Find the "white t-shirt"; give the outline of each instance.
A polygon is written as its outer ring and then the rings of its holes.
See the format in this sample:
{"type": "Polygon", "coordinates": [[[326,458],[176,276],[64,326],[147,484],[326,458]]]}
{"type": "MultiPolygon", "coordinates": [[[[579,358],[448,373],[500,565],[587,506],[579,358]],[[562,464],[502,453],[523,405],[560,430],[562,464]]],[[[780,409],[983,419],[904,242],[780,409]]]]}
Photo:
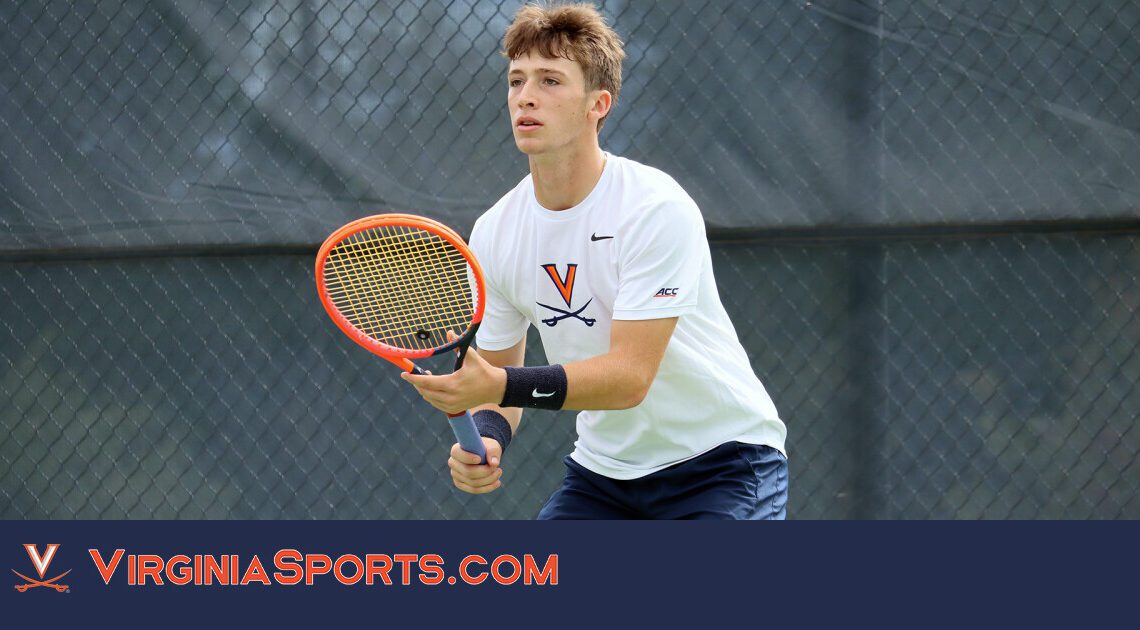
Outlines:
{"type": "Polygon", "coordinates": [[[549,362],[562,365],[608,352],[612,320],[644,320],[680,316],[656,376],[643,402],[628,410],[583,410],[577,416],[574,460],[591,471],[617,480],[638,478],[704,453],[728,441],[767,445],[784,452],[786,429],[765,389],[755,375],[720,300],[714,278],[703,220],[696,204],[672,178],[658,170],[608,153],[602,176],[592,192],[578,206],[560,211],[547,210],[537,202],[530,175],[480,217],[474,226],[470,244],[485,274],[488,298],[476,346],[489,350],[505,350],[522,339],[529,325],[537,327],[549,362]]]}

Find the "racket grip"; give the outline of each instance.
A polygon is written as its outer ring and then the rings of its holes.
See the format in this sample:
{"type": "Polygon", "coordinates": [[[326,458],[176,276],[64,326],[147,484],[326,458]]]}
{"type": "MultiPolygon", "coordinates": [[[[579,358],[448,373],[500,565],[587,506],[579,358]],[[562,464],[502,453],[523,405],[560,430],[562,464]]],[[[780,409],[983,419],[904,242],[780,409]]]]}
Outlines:
{"type": "Polygon", "coordinates": [[[450,425],[461,448],[466,451],[480,456],[482,463],[487,463],[486,450],[482,439],[477,430],[470,412],[466,411],[461,414],[448,416],[450,425]]]}

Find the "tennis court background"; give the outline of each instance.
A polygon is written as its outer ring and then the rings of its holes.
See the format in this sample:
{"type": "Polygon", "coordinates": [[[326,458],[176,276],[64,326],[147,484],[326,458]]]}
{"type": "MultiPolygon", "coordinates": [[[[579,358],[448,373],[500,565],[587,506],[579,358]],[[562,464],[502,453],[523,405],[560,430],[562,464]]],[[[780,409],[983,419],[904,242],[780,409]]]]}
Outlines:
{"type": "MultiPolygon", "coordinates": [[[[467,1],[350,2],[88,1],[35,0],[0,7],[0,518],[531,518],[558,481],[573,437],[573,413],[530,413],[508,456],[504,490],[484,498],[453,491],[443,462],[452,437],[445,422],[395,377],[392,367],[343,338],[320,309],[311,277],[316,246],[334,227],[362,215],[393,211],[424,212],[467,233],[476,216],[527,172],[510,139],[498,41],[517,4],[467,1]]],[[[1139,518],[1140,306],[1140,6],[1131,1],[826,1],[816,2],[603,2],[627,44],[625,89],[602,135],[603,147],[674,174],[701,206],[709,226],[719,290],[750,356],[789,427],[792,518],[1139,518]]]]}

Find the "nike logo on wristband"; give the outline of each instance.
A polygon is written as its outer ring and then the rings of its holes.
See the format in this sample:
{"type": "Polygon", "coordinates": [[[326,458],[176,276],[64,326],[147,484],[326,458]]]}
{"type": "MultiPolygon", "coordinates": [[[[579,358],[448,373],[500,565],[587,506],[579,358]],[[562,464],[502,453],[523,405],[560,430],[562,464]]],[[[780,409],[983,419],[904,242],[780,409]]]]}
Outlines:
{"type": "Polygon", "coordinates": [[[597,236],[595,232],[591,236],[591,241],[595,242],[597,241],[609,239],[613,239],[615,237],[613,236],[597,236]]]}
{"type": "Polygon", "coordinates": [[[553,396],[555,392],[547,393],[541,393],[535,388],[532,392],[532,397],[537,398],[541,398],[553,396]]]}

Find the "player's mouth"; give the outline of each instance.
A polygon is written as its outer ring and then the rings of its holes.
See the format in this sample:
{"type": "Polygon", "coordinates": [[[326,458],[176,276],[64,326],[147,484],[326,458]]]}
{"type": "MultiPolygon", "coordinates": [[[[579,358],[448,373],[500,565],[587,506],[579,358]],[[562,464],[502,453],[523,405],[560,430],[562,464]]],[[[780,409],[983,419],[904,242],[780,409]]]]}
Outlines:
{"type": "Polygon", "coordinates": [[[516,119],[516,129],[520,131],[533,131],[542,127],[541,123],[535,119],[523,116],[516,119]]]}

